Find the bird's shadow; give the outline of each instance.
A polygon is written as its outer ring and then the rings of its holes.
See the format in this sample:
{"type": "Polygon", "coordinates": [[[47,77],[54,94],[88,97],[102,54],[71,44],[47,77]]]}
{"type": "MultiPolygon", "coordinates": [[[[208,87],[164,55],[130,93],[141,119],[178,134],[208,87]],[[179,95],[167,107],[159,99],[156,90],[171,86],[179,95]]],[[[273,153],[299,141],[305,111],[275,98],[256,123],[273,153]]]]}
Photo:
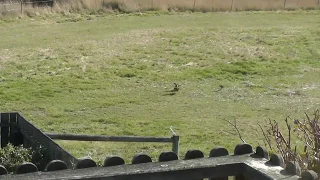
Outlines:
{"type": "Polygon", "coordinates": [[[212,92],[217,92],[221,91],[224,87],[225,86],[221,85],[218,87],[220,88],[212,92]]]}
{"type": "Polygon", "coordinates": [[[173,93],[168,93],[161,95],[164,96],[172,96],[176,94],[177,93],[171,92],[173,93]]]}
{"type": "Polygon", "coordinates": [[[221,88],[219,89],[212,92],[218,92],[222,90],[224,88],[221,88]]]}
{"type": "Polygon", "coordinates": [[[174,93],[172,92],[177,92],[179,90],[172,89],[174,90],[169,90],[164,92],[169,92],[174,93]]]}

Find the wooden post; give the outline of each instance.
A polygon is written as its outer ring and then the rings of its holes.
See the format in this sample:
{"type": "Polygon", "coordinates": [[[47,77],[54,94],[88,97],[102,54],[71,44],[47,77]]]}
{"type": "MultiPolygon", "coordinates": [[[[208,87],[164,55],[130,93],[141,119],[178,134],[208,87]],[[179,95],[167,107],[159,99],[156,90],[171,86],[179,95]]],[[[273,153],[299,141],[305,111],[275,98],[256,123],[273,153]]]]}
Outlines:
{"type": "Polygon", "coordinates": [[[180,137],[175,135],[174,135],[170,138],[172,138],[172,150],[179,158],[179,143],[180,137]]]}
{"type": "MultiPolygon", "coordinates": [[[[216,157],[226,156],[230,154],[229,153],[227,149],[220,147],[216,147],[218,148],[215,148],[210,151],[209,158],[216,157]]],[[[223,177],[213,178],[208,179],[210,180],[227,180],[230,178],[227,176],[223,177]]]]}
{"type": "Polygon", "coordinates": [[[138,0],[139,12],[140,14],[141,12],[141,4],[140,0],[138,0]]]}
{"type": "Polygon", "coordinates": [[[23,0],[20,0],[21,6],[21,15],[23,15],[23,0]]]}
{"type": "Polygon", "coordinates": [[[6,147],[9,141],[9,113],[1,113],[0,117],[1,121],[1,148],[2,148],[6,147]]]}
{"type": "Polygon", "coordinates": [[[154,7],[153,8],[154,5],[154,0],[152,0],[151,8],[153,11],[154,7]]]}
{"type": "Polygon", "coordinates": [[[231,11],[233,11],[234,1],[235,0],[232,0],[231,5],[231,11]]]}
{"type": "MultiPolygon", "coordinates": [[[[214,3],[212,3],[212,6],[211,11],[214,12],[214,3]]],[[[213,1],[215,0],[210,0],[213,1]]],[[[209,3],[208,2],[208,4],[209,4],[209,3]]]]}
{"type": "Polygon", "coordinates": [[[9,125],[10,131],[9,129],[10,134],[9,137],[9,141],[12,145],[14,141],[15,143],[14,137],[14,133],[16,130],[17,118],[15,113],[11,113],[9,114],[10,118],[10,122],[9,125]]]}
{"type": "Polygon", "coordinates": [[[10,120],[9,127],[10,125],[9,134],[9,142],[14,146],[18,146],[23,144],[23,138],[24,140],[22,133],[20,132],[20,128],[18,124],[18,114],[16,113],[10,113],[10,120]]]}
{"type": "Polygon", "coordinates": [[[51,14],[53,12],[54,0],[52,0],[51,5],[51,14]]]}
{"type": "Polygon", "coordinates": [[[286,9],[286,0],[284,0],[284,9],[286,9]]]}
{"type": "Polygon", "coordinates": [[[194,0],[193,9],[194,13],[195,12],[196,0],[194,0]]]}

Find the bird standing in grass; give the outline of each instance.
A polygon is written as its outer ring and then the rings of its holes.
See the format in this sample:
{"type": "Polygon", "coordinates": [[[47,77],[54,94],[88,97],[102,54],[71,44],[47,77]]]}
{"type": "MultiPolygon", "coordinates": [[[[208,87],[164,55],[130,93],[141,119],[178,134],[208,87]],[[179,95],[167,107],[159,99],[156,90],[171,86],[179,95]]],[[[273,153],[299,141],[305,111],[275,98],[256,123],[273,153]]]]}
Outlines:
{"type": "Polygon", "coordinates": [[[174,83],[174,87],[173,91],[177,92],[178,91],[179,91],[180,86],[176,83],[174,83]]]}
{"type": "Polygon", "coordinates": [[[176,84],[178,83],[172,83],[174,84],[174,88],[172,90],[166,91],[168,93],[164,95],[167,96],[169,95],[172,96],[176,94],[176,91],[177,93],[180,89],[180,85],[176,84]]]}
{"type": "Polygon", "coordinates": [[[180,86],[176,83],[172,83],[174,84],[174,88],[172,90],[168,91],[165,92],[176,92],[180,90],[180,86]]]}
{"type": "Polygon", "coordinates": [[[223,85],[219,85],[219,89],[218,89],[212,92],[217,92],[221,91],[224,87],[223,85]]]}

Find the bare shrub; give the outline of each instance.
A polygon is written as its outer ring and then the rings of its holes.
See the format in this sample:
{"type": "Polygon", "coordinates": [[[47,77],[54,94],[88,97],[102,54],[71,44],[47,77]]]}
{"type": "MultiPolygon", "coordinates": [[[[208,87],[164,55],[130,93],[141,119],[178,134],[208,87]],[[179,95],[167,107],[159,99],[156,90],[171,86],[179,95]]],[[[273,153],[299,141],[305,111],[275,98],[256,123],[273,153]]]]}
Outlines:
{"type": "MultiPolygon", "coordinates": [[[[263,135],[264,139],[265,147],[269,148],[270,152],[275,153],[281,154],[285,162],[293,161],[298,162],[301,168],[316,171],[314,172],[320,173],[320,141],[319,110],[316,110],[312,118],[305,112],[305,120],[293,119],[288,116],[285,120],[286,128],[285,132],[280,126],[278,122],[274,120],[269,120],[267,128],[265,128],[258,124],[263,135]],[[293,140],[300,140],[302,143],[293,144],[293,140]]],[[[237,123],[235,119],[234,123],[227,121],[225,121],[235,128],[240,140],[244,143],[246,143],[241,134],[237,126],[237,123]]]]}
{"type": "Polygon", "coordinates": [[[298,162],[303,169],[309,169],[313,170],[318,173],[320,173],[320,137],[319,116],[319,112],[318,110],[314,113],[312,119],[306,112],[305,114],[306,118],[304,120],[292,119],[288,116],[285,120],[287,129],[286,137],[284,134],[284,131],[280,128],[278,122],[269,120],[269,127],[266,131],[259,125],[262,132],[265,138],[265,142],[266,146],[270,148],[271,151],[278,153],[282,155],[285,161],[294,161],[298,162]],[[304,143],[293,145],[292,141],[295,139],[298,139],[304,143]],[[301,151],[297,151],[298,148],[301,151]],[[291,127],[293,123],[293,128],[291,127]],[[289,119],[291,122],[290,124],[289,119]]]}

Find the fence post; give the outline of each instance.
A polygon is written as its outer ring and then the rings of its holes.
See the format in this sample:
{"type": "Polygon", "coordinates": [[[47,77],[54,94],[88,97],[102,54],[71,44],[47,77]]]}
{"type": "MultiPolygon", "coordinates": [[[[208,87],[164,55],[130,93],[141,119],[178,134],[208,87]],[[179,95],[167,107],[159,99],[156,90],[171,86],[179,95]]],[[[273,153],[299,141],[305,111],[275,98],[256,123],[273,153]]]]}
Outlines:
{"type": "Polygon", "coordinates": [[[20,0],[21,6],[21,15],[23,15],[23,0],[20,0]]]}
{"type": "Polygon", "coordinates": [[[284,9],[286,9],[286,0],[284,0],[284,9]]]}
{"type": "Polygon", "coordinates": [[[9,114],[7,113],[2,113],[0,114],[1,124],[1,148],[2,148],[6,147],[9,141],[9,114]]]}
{"type": "Polygon", "coordinates": [[[16,114],[14,113],[10,113],[9,116],[10,116],[9,127],[9,142],[12,144],[16,144],[12,142],[15,142],[14,135],[14,134],[16,131],[16,127],[17,121],[16,114]]]}
{"type": "Polygon", "coordinates": [[[231,11],[233,11],[234,1],[235,0],[232,0],[231,5],[231,11]]]}
{"type": "Polygon", "coordinates": [[[171,137],[172,141],[172,151],[177,154],[178,158],[179,156],[179,145],[180,137],[176,135],[174,135],[171,137]]]}
{"type": "Polygon", "coordinates": [[[194,0],[193,9],[194,13],[195,12],[196,0],[194,0]]]}
{"type": "Polygon", "coordinates": [[[51,5],[51,14],[53,12],[54,0],[52,0],[51,5]]]}
{"type": "Polygon", "coordinates": [[[10,126],[9,133],[9,142],[14,146],[18,146],[23,144],[23,136],[20,130],[20,128],[18,124],[18,114],[16,113],[10,113],[10,119],[9,128],[10,126]]]}

